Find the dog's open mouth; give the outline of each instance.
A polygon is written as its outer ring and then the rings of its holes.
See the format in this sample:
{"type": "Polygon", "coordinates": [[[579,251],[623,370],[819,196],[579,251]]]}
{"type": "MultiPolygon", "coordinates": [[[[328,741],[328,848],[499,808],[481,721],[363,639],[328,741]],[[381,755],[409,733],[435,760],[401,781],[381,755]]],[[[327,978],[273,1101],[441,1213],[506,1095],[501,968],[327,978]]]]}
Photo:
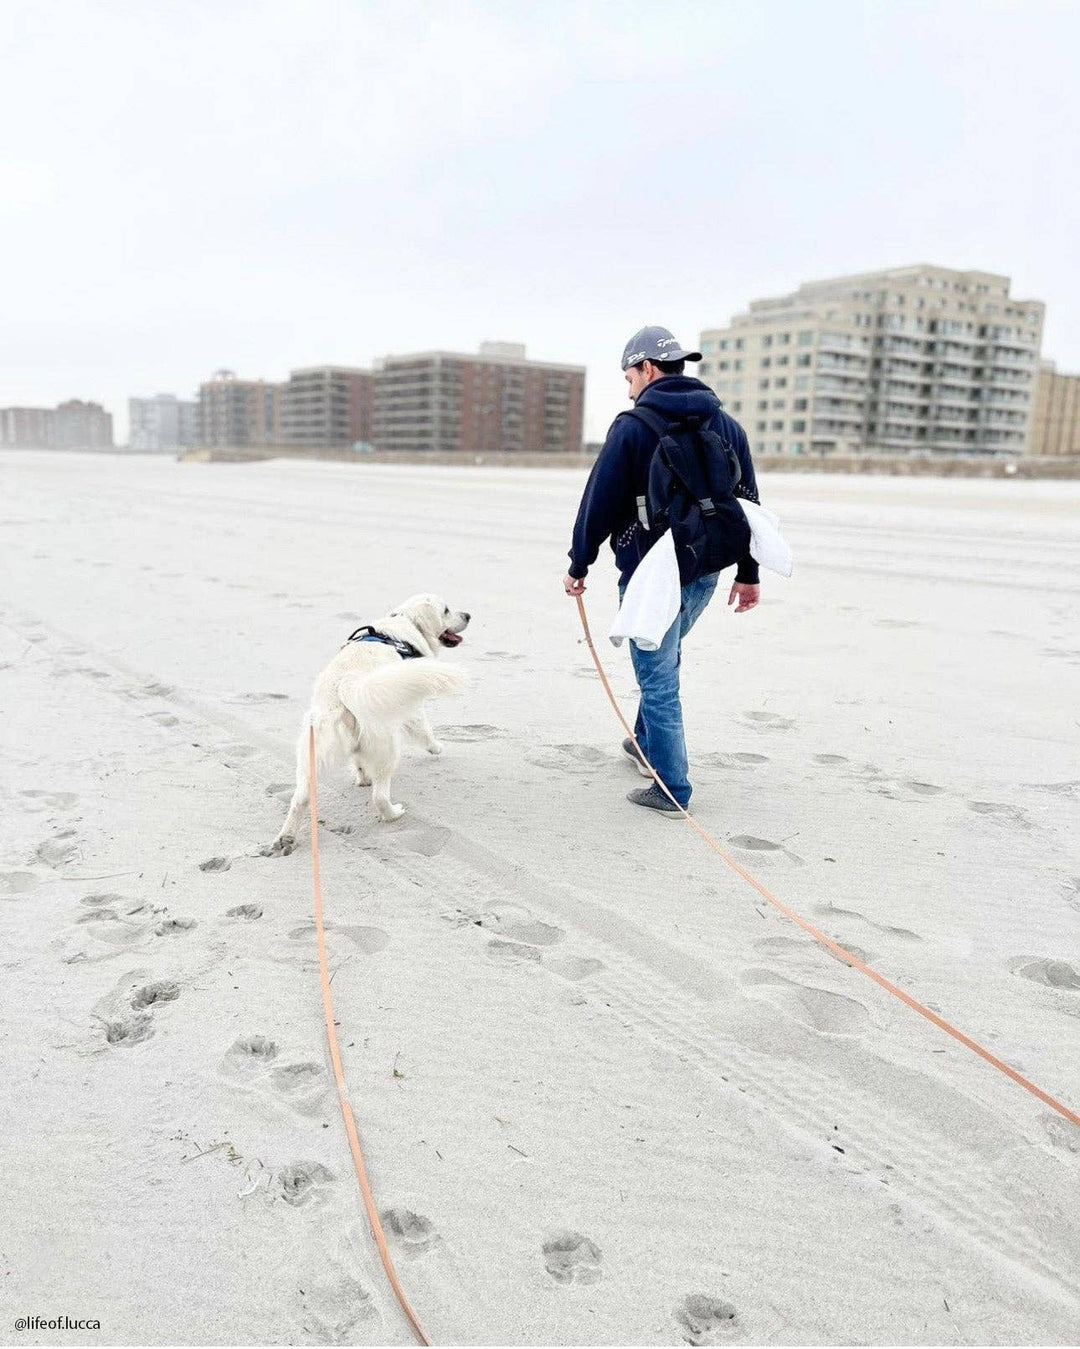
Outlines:
{"type": "Polygon", "coordinates": [[[446,630],[440,634],[439,642],[446,647],[455,647],[461,643],[463,639],[461,634],[453,632],[449,630],[446,630]]]}

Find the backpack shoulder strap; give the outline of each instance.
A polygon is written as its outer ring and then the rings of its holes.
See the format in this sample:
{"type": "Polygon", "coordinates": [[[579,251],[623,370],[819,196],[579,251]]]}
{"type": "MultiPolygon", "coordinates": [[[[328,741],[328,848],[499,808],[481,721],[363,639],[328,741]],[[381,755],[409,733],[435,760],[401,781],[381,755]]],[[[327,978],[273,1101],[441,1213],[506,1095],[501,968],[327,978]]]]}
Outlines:
{"type": "Polygon", "coordinates": [[[669,423],[661,416],[651,409],[635,405],[635,407],[622,414],[633,417],[646,425],[662,439],[669,434],[669,423]]]}

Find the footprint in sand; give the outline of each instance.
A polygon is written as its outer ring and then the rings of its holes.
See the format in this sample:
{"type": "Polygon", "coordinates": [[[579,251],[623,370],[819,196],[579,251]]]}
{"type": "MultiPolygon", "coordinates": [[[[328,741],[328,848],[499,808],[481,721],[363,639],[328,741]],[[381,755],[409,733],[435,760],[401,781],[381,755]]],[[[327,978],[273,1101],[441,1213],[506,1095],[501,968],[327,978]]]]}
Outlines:
{"type": "Polygon", "coordinates": [[[536,948],[515,942],[498,939],[493,939],[487,943],[488,954],[494,959],[502,963],[514,964],[529,963],[540,963],[540,952],[536,948]]]}
{"type": "Polygon", "coordinates": [[[728,769],[748,770],[753,767],[769,761],[767,756],[746,752],[714,752],[700,756],[700,762],[707,765],[728,769]]]}
{"type": "Polygon", "coordinates": [[[279,692],[245,692],[227,700],[232,703],[257,704],[275,701],[287,701],[290,695],[279,692]]]}
{"type": "Polygon", "coordinates": [[[392,1244],[405,1256],[414,1258],[428,1252],[442,1240],[430,1220],[404,1207],[393,1207],[382,1211],[381,1218],[392,1244]]]}
{"type": "Polygon", "coordinates": [[[684,1341],[695,1346],[705,1346],[721,1342],[721,1338],[735,1330],[736,1312],[731,1303],[702,1294],[691,1294],[673,1311],[674,1318],[684,1341]]]}
{"type": "Polygon", "coordinates": [[[1070,780],[1052,783],[1033,783],[1025,785],[1032,789],[1047,792],[1051,794],[1074,799],[1080,794],[1080,780],[1070,780]]]}
{"type": "Polygon", "coordinates": [[[542,960],[545,967],[560,977],[572,982],[578,982],[602,971],[605,967],[601,960],[590,957],[558,956],[546,957],[542,960]]]}
{"type": "Polygon", "coordinates": [[[579,774],[593,772],[610,760],[608,754],[592,746],[581,744],[561,744],[542,747],[524,754],[527,762],[542,768],[567,773],[579,774]]]}
{"type": "Polygon", "coordinates": [[[145,1041],[153,1035],[153,1025],[151,1017],[144,1012],[131,1017],[104,1021],[105,1040],[111,1045],[130,1046],[145,1041]]]}
{"type": "Polygon", "coordinates": [[[320,1108],[320,1104],[328,1089],[328,1082],[323,1067],[318,1063],[307,1061],[282,1065],[272,1070],[270,1076],[273,1087],[288,1100],[294,1108],[306,1114],[313,1114],[320,1108]]]}
{"type": "Polygon", "coordinates": [[[221,872],[230,870],[232,863],[230,858],[222,856],[212,857],[198,864],[200,871],[211,873],[221,872]]]}
{"type": "Polygon", "coordinates": [[[296,784],[292,781],[286,782],[272,783],[265,789],[268,796],[276,797],[280,797],[286,800],[290,799],[296,784]]]}
{"type": "Polygon", "coordinates": [[[1011,825],[1027,830],[1034,828],[1032,821],[1021,808],[1004,803],[981,801],[967,801],[969,810],[1007,825],[1011,825]]]}
{"type": "Polygon", "coordinates": [[[1080,970],[1065,960],[1039,959],[1016,964],[1012,968],[1019,976],[1042,984],[1052,988],[1072,992],[1080,992],[1080,970]]]}
{"type": "Polygon", "coordinates": [[[514,906],[494,905],[484,911],[479,921],[481,925],[512,941],[538,947],[552,946],[564,939],[566,934],[561,928],[533,918],[526,910],[514,906]]]}
{"type": "MultiPolygon", "coordinates": [[[[336,1344],[356,1342],[360,1325],[380,1318],[377,1304],[370,1290],[351,1275],[342,1273],[327,1275],[325,1260],[319,1263],[319,1274],[313,1276],[305,1274],[297,1282],[302,1328],[319,1343],[336,1344]]],[[[363,1342],[377,1342],[384,1337],[367,1330],[363,1336],[363,1342]]]]}
{"type": "Polygon", "coordinates": [[[20,791],[19,796],[23,799],[23,809],[30,812],[37,812],[47,810],[66,810],[72,808],[79,800],[79,796],[73,793],[34,789],[20,791]]]}
{"type": "Polygon", "coordinates": [[[563,1231],[553,1235],[543,1242],[542,1249],[546,1271],[560,1284],[589,1284],[597,1282],[601,1276],[601,1252],[593,1242],[579,1233],[568,1231],[563,1231]]]}
{"type": "Polygon", "coordinates": [[[873,621],[875,626],[888,629],[906,629],[919,627],[924,625],[920,621],[894,618],[880,618],[873,621]]]}
{"type": "Polygon", "coordinates": [[[862,1003],[842,995],[796,982],[768,969],[746,969],[739,976],[740,985],[752,996],[758,997],[777,1007],[801,1024],[818,1033],[844,1035],[857,1035],[865,1032],[869,1026],[869,1013],[862,1003]]]}
{"type": "Polygon", "coordinates": [[[281,1168],[274,1177],[268,1192],[275,1198],[280,1198],[293,1207],[301,1207],[323,1198],[322,1189],[336,1180],[334,1174],[320,1163],[300,1161],[281,1168]]]}
{"type": "Polygon", "coordinates": [[[237,1039],[224,1054],[220,1065],[222,1072],[229,1076],[243,1080],[249,1080],[264,1073],[277,1057],[279,1052],[277,1044],[271,1038],[260,1035],[252,1035],[237,1039]]]}
{"type": "Polygon", "coordinates": [[[910,791],[918,795],[925,796],[935,796],[944,792],[945,789],[934,784],[913,780],[905,780],[902,785],[910,791]]]}
{"type": "Polygon", "coordinates": [[[180,997],[180,988],[177,983],[166,981],[158,981],[143,986],[135,990],[130,999],[130,1004],[133,1009],[138,1010],[164,1002],[174,1001],[180,997]]]}
{"type": "Polygon", "coordinates": [[[179,725],[179,718],[172,714],[162,711],[145,714],[146,718],[154,722],[163,728],[167,728],[179,725]]]}
{"type": "Polygon", "coordinates": [[[472,724],[443,726],[439,730],[439,737],[448,742],[474,743],[507,737],[508,733],[505,729],[489,724],[478,723],[472,724]]]}
{"type": "Polygon", "coordinates": [[[225,912],[227,917],[251,921],[261,918],[264,912],[262,907],[257,904],[250,903],[232,907],[225,912]]]}
{"type": "MultiPolygon", "coordinates": [[[[374,954],[383,950],[389,945],[391,938],[387,932],[379,928],[359,925],[325,924],[325,932],[336,937],[343,937],[349,941],[356,950],[364,954],[374,954]]],[[[293,942],[309,945],[314,949],[315,923],[307,922],[291,930],[288,935],[293,942]]]]}
{"type": "Polygon", "coordinates": [[[754,710],[744,712],[743,717],[754,726],[760,729],[777,730],[784,730],[792,728],[795,724],[795,720],[775,713],[754,710]]]}
{"type": "Polygon", "coordinates": [[[829,915],[856,919],[876,930],[894,936],[917,941],[922,939],[917,933],[904,928],[877,923],[858,911],[846,910],[829,902],[823,905],[815,906],[815,913],[819,915],[829,915]]]}
{"type": "Polygon", "coordinates": [[[849,760],[846,756],[837,754],[827,753],[819,753],[812,756],[814,762],[823,765],[847,764],[849,760]]]}
{"type": "Polygon", "coordinates": [[[476,654],[475,659],[483,660],[502,661],[519,661],[525,658],[523,653],[514,653],[501,650],[495,650],[476,654]]]}
{"type": "Polygon", "coordinates": [[[50,867],[59,868],[76,859],[79,852],[74,830],[65,830],[56,834],[52,839],[43,841],[36,850],[35,859],[50,867]]]}
{"type": "Polygon", "coordinates": [[[779,843],[752,835],[741,834],[730,836],[728,840],[735,848],[755,853],[760,856],[781,854],[791,862],[797,865],[804,865],[804,859],[779,843]]]}
{"type": "MultiPolygon", "coordinates": [[[[803,956],[821,951],[841,963],[848,964],[828,948],[808,936],[804,938],[781,936],[756,939],[754,944],[757,949],[775,956],[803,956]]],[[[864,964],[869,964],[873,958],[871,953],[847,941],[837,934],[828,934],[845,950],[864,964]]]]}
{"type": "Polygon", "coordinates": [[[189,932],[197,926],[196,920],[189,918],[169,918],[158,923],[154,929],[155,935],[160,937],[184,935],[189,932]]]}
{"type": "Polygon", "coordinates": [[[15,898],[28,894],[39,886],[41,882],[34,873],[26,871],[12,871],[8,872],[0,872],[0,897],[7,898],[15,898]]]}
{"type": "Polygon", "coordinates": [[[1043,1125],[1053,1145],[1074,1154],[1080,1154],[1080,1127],[1065,1119],[1055,1114],[1042,1116],[1043,1125]]]}

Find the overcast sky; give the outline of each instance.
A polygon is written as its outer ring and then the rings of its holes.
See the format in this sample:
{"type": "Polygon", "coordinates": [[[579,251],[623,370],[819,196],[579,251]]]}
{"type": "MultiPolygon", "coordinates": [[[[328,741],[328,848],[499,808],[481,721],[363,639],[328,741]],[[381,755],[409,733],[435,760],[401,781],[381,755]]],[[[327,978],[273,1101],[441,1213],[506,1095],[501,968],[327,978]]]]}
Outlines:
{"type": "Polygon", "coordinates": [[[168,391],[190,397],[217,366],[277,381],[293,367],[333,362],[366,366],[376,356],[435,347],[471,351],[484,339],[522,340],[533,357],[588,365],[587,436],[598,439],[625,399],[618,359],[627,337],[643,323],[664,323],[687,343],[763,295],[782,293],[809,279],[922,261],[1009,274],[1015,296],[1046,301],[1045,355],[1080,371],[1078,4],[1066,2],[777,0],[658,3],[476,3],[346,0],[0,1],[0,406],[86,398],[106,403],[126,435],[126,397],[168,391]]]}

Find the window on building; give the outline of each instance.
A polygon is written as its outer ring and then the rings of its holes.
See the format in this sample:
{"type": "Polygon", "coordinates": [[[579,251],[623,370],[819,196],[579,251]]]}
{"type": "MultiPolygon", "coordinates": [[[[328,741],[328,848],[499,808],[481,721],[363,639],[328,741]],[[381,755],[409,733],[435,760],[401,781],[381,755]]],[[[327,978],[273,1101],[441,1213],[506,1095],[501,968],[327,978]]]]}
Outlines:
{"type": "Polygon", "coordinates": [[[757,408],[758,412],[767,410],[768,405],[768,401],[764,399],[758,401],[757,408]]]}
{"type": "Polygon", "coordinates": [[[758,421],[756,424],[756,428],[759,433],[764,433],[766,429],[766,421],[758,421]]]}
{"type": "Polygon", "coordinates": [[[761,341],[762,348],[769,348],[772,344],[772,336],[768,334],[762,336],[761,341]]]}
{"type": "Polygon", "coordinates": [[[778,338],[778,342],[782,345],[790,344],[791,338],[791,333],[781,333],[778,338]]]}
{"type": "Polygon", "coordinates": [[[759,380],[758,385],[759,389],[768,389],[770,384],[769,378],[764,378],[759,380]]]}
{"type": "Polygon", "coordinates": [[[811,356],[808,354],[802,354],[797,357],[797,366],[806,367],[811,364],[811,356]]]}
{"type": "Polygon", "coordinates": [[[762,368],[769,368],[771,365],[771,357],[764,357],[761,361],[762,368]]]}
{"type": "Polygon", "coordinates": [[[808,400],[805,398],[796,398],[793,403],[793,408],[798,411],[806,410],[808,405],[808,400]]]}
{"type": "Polygon", "coordinates": [[[784,427],[784,422],[782,418],[777,420],[773,420],[772,425],[772,429],[775,431],[783,431],[784,427]]]}
{"type": "Polygon", "coordinates": [[[793,420],[791,424],[791,431],[794,433],[800,433],[805,431],[806,427],[806,422],[802,418],[797,420],[793,420]]]}
{"type": "Polygon", "coordinates": [[[798,345],[808,345],[812,344],[814,335],[813,330],[800,331],[797,339],[798,345]]]}
{"type": "Polygon", "coordinates": [[[781,388],[786,387],[787,383],[787,377],[779,377],[774,380],[774,387],[781,388]]]}

